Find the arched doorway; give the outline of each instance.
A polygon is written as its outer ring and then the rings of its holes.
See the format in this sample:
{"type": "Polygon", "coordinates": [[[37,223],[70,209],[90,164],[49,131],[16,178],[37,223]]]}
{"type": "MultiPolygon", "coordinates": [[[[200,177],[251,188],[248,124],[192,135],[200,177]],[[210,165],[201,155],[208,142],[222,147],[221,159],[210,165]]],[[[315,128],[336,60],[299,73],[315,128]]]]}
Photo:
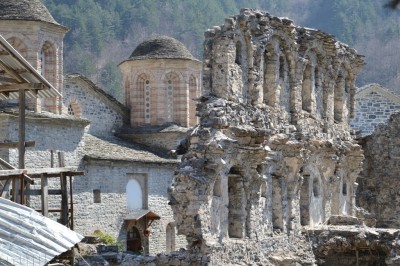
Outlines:
{"type": "Polygon", "coordinates": [[[142,247],[142,243],[139,231],[135,226],[133,226],[128,230],[127,235],[127,251],[131,251],[135,253],[142,252],[143,252],[142,247]]]}

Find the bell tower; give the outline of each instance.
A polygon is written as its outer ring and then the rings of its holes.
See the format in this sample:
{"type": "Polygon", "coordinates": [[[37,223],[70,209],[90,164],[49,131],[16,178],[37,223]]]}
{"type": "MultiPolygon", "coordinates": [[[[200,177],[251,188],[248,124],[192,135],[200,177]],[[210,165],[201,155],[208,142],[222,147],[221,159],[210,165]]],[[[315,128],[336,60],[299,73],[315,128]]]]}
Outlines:
{"type": "MultiPolygon", "coordinates": [[[[62,94],[63,82],[63,40],[68,28],[57,23],[44,5],[40,0],[2,0],[0,3],[0,34],[40,73],[62,94]]],[[[55,113],[61,113],[62,98],[47,98],[45,99],[37,99],[28,103],[29,107],[39,111],[43,110],[55,113]]]]}

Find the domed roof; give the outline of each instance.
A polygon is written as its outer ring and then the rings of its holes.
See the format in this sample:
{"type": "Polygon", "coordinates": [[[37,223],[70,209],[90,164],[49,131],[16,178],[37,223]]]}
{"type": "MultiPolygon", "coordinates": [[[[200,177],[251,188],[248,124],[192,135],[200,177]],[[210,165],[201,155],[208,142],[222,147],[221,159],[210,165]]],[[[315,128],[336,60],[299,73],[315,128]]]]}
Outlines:
{"type": "Polygon", "coordinates": [[[198,60],[192,56],[192,55],[187,49],[184,44],[173,38],[165,36],[159,36],[153,39],[145,41],[138,45],[131,55],[129,59],[137,60],[146,59],[181,59],[198,60]]]}
{"type": "Polygon", "coordinates": [[[39,0],[0,0],[0,20],[17,20],[38,21],[42,21],[51,23],[59,25],[54,19],[48,10],[43,3],[39,0]]]}

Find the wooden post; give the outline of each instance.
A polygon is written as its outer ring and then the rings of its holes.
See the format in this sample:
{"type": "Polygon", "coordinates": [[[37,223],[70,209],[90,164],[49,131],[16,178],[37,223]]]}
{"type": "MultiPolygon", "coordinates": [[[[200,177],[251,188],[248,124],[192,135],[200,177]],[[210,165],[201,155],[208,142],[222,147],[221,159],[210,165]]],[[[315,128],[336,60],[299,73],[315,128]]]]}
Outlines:
{"type": "Polygon", "coordinates": [[[70,188],[70,205],[71,211],[70,216],[71,220],[70,227],[71,230],[74,230],[74,207],[73,198],[72,181],[72,177],[70,174],[69,178],[70,188]]]}
{"type": "Polygon", "coordinates": [[[45,173],[41,175],[41,193],[42,215],[46,217],[48,217],[48,182],[47,173],[46,175],[45,173]]]}
{"type": "Polygon", "coordinates": [[[25,167],[25,160],[24,162],[25,156],[25,90],[20,88],[19,93],[19,169],[24,169],[25,167]]]}
{"type": "MultiPolygon", "coordinates": [[[[18,151],[19,155],[18,160],[18,168],[20,169],[24,169],[25,167],[25,90],[20,88],[19,93],[19,130],[18,151]]],[[[23,203],[23,193],[22,188],[23,184],[22,183],[18,178],[14,178],[13,181],[13,200],[17,203],[23,203]]]]}
{"type": "Polygon", "coordinates": [[[61,223],[66,226],[68,225],[68,202],[67,185],[67,181],[65,173],[60,173],[60,180],[62,197],[61,200],[61,223]]]}

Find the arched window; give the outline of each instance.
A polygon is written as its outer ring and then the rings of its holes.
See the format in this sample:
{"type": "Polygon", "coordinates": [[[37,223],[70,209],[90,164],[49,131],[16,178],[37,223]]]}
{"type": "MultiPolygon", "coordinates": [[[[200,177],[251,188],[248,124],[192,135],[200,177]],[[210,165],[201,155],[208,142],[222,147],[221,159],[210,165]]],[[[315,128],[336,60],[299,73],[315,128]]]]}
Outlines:
{"type": "Polygon", "coordinates": [[[169,253],[173,251],[175,251],[175,228],[173,224],[171,223],[169,223],[166,228],[166,252],[169,253]]]}
{"type": "Polygon", "coordinates": [[[151,96],[150,81],[149,76],[143,73],[144,74],[139,75],[136,81],[136,87],[134,91],[131,96],[130,104],[131,103],[133,125],[136,126],[142,125],[146,123],[150,123],[151,115],[150,116],[151,111],[150,104],[151,100],[151,96]]]}
{"type": "MultiPolygon", "coordinates": [[[[278,58],[275,52],[274,46],[271,43],[266,46],[264,57],[264,82],[263,89],[264,101],[267,105],[271,106],[275,106],[277,102],[278,95],[277,88],[277,76],[276,69],[277,63],[278,58]]],[[[279,69],[285,66],[280,66],[279,69]]]]}
{"type": "Polygon", "coordinates": [[[43,76],[51,83],[56,87],[55,85],[56,81],[55,77],[56,63],[56,55],[54,47],[50,42],[46,41],[43,45],[41,50],[40,53],[40,67],[39,69],[42,75],[43,76]]]}
{"type": "Polygon", "coordinates": [[[127,209],[130,210],[134,210],[143,209],[143,196],[142,189],[138,181],[134,179],[130,179],[127,184],[126,189],[127,209]]]}
{"type": "Polygon", "coordinates": [[[344,99],[345,81],[343,74],[344,73],[339,73],[338,77],[336,81],[334,92],[334,120],[337,122],[342,122],[343,120],[344,99]]]}
{"type": "Polygon", "coordinates": [[[175,122],[179,124],[185,120],[187,114],[182,114],[181,111],[183,112],[186,111],[186,102],[184,96],[180,95],[179,90],[179,82],[180,84],[179,78],[177,74],[170,72],[165,77],[165,88],[166,92],[165,103],[165,122],[175,122]]]}
{"type": "Polygon", "coordinates": [[[305,68],[303,76],[302,89],[302,108],[304,111],[311,112],[313,111],[313,107],[314,103],[313,104],[312,89],[312,85],[311,68],[311,64],[309,63],[308,62],[305,68]]]}
{"type": "Polygon", "coordinates": [[[7,40],[25,59],[27,59],[28,51],[28,49],[24,42],[20,39],[16,37],[12,37],[7,40]]]}
{"type": "Polygon", "coordinates": [[[242,46],[241,42],[237,41],[235,46],[236,48],[235,63],[239,65],[240,67],[242,64],[242,46]]]}

